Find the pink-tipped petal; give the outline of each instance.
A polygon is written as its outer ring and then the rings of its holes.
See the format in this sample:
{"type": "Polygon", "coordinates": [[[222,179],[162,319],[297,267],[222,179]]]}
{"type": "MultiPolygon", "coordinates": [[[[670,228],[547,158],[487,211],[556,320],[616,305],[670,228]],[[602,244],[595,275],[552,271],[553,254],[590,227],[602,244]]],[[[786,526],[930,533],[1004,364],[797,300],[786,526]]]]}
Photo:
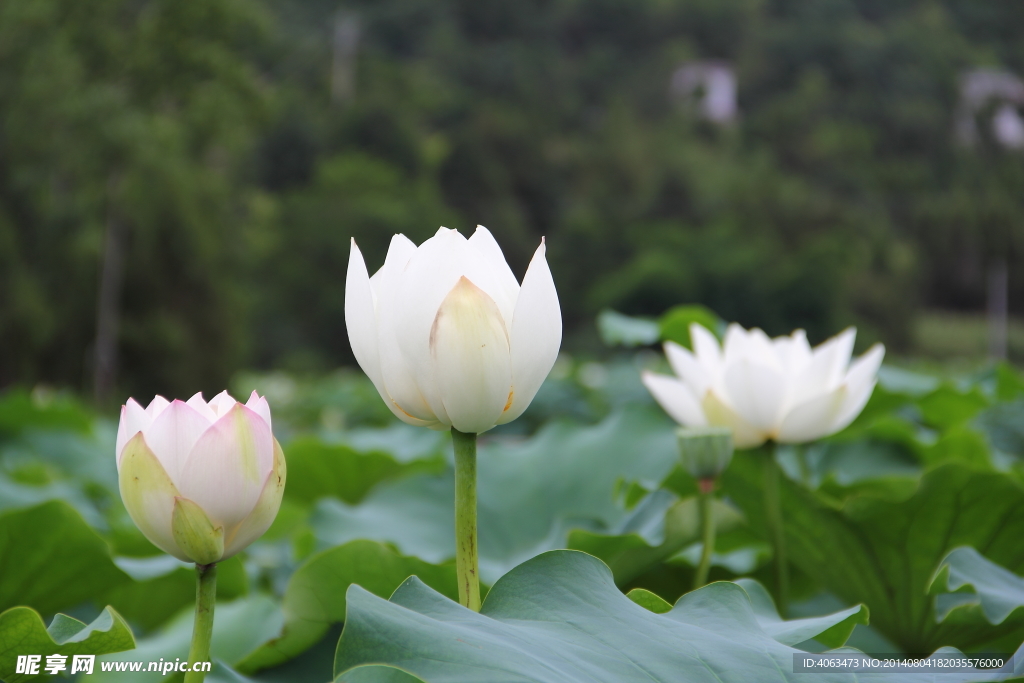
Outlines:
{"type": "Polygon", "coordinates": [[[273,467],[275,441],[268,425],[259,415],[238,403],[209,428],[195,444],[184,465],[178,485],[181,494],[201,507],[215,526],[220,524],[227,530],[239,525],[253,510],[273,467]]]}
{"type": "Polygon", "coordinates": [[[147,416],[150,423],[169,406],[170,402],[162,396],[156,395],[145,410],[147,416]]]}
{"type": "Polygon", "coordinates": [[[115,453],[118,466],[120,466],[122,452],[126,443],[140,431],[150,424],[151,420],[142,407],[134,399],[130,398],[122,407],[120,419],[116,438],[115,453]]]}
{"type": "Polygon", "coordinates": [[[213,411],[204,399],[201,392],[196,392],[186,403],[202,416],[208,419],[211,424],[217,420],[218,418],[217,414],[213,411]]]}
{"type": "Polygon", "coordinates": [[[543,241],[532,258],[519,293],[510,333],[510,344],[512,383],[512,397],[498,423],[503,424],[515,419],[525,411],[547,377],[557,357],[562,335],[562,321],[557,293],[546,259],[546,247],[543,241]]]}
{"type": "Polygon", "coordinates": [[[644,384],[661,407],[679,424],[690,427],[699,427],[707,425],[707,420],[697,399],[688,386],[681,381],[674,378],[645,371],[640,375],[644,384]]]}
{"type": "Polygon", "coordinates": [[[223,416],[233,409],[237,401],[229,394],[226,389],[213,398],[208,405],[217,416],[218,418],[223,416]]]}
{"type": "Polygon", "coordinates": [[[180,487],[180,478],[183,466],[192,449],[200,438],[211,426],[211,422],[187,404],[179,400],[175,400],[143,431],[148,445],[174,483],[180,487]]]}
{"type": "Polygon", "coordinates": [[[251,394],[245,406],[264,419],[268,426],[272,429],[271,414],[269,405],[265,397],[260,397],[255,390],[251,394]]]}

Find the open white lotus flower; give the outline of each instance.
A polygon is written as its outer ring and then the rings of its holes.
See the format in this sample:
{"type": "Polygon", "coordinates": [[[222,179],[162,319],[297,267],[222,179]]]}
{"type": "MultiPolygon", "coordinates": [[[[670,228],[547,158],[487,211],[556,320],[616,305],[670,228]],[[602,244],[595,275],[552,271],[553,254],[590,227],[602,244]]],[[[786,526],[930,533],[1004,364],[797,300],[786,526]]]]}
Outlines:
{"type": "Polygon", "coordinates": [[[546,261],[543,241],[536,251],[520,287],[491,233],[481,225],[468,240],[455,230],[443,228],[418,247],[403,235],[394,235],[383,266],[370,279],[363,257],[353,239],[347,276],[345,309],[348,334],[355,358],[394,414],[407,423],[438,429],[454,428],[463,433],[479,433],[515,419],[528,407],[555,362],[560,344],[562,327],[557,293],[546,261]]]}
{"type": "Polygon", "coordinates": [[[199,392],[186,402],[155,397],[145,410],[131,398],[122,408],[116,444],[116,453],[121,497],[132,519],[145,536],[160,549],[182,560],[204,565],[230,558],[263,535],[278,513],[285,484],[286,470],[284,455],[271,430],[271,415],[267,400],[253,392],[246,405],[239,403],[225,391],[207,403],[199,392]]]}
{"type": "Polygon", "coordinates": [[[863,355],[850,363],[856,331],[850,328],[812,349],[803,330],[797,330],[790,335],[771,339],[760,329],[747,330],[736,324],[729,325],[722,348],[712,333],[698,324],[692,324],[690,330],[694,353],[673,342],[665,342],[665,352],[676,377],[644,372],[643,381],[657,401],[674,420],[688,427],[719,426],[732,428],[736,448],[752,448],[770,439],[782,443],[804,443],[824,437],[843,429],[859,415],[872,393],[884,352],[882,344],[875,344],[863,355]]]}

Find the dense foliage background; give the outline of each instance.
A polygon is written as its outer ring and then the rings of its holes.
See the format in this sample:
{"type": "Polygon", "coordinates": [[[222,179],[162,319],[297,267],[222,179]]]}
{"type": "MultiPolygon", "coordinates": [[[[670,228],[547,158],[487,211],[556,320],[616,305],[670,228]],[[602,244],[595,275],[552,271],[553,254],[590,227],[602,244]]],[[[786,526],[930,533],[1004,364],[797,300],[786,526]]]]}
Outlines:
{"type": "MultiPolygon", "coordinates": [[[[792,583],[785,623],[775,612],[768,593],[775,585],[761,479],[767,448],[738,452],[716,488],[718,537],[708,587],[691,593],[700,544],[695,481],[680,467],[673,425],[639,382],[641,367],[668,368],[648,351],[620,351],[608,362],[561,360],[523,418],[481,437],[479,468],[480,571],[486,589],[503,592],[476,621],[432,590],[454,599],[453,462],[449,435],[396,422],[362,373],[343,371],[303,381],[280,372],[239,376],[235,396],[257,388],[274,406],[274,427],[287,455],[288,479],[281,511],[267,534],[239,555],[219,564],[211,683],[320,683],[360,662],[395,662],[426,680],[494,680],[565,681],[564,666],[592,666],[599,681],[704,680],[711,672],[760,681],[768,670],[791,683],[822,677],[789,671],[793,648],[815,652],[846,644],[871,653],[928,653],[947,645],[969,653],[1017,653],[1017,676],[1024,674],[1024,550],[1024,377],[1005,365],[946,379],[883,366],[878,386],[863,414],[845,431],[804,448],[784,447],[775,456],[785,472],[780,493],[792,583]],[[425,584],[406,610],[388,611],[387,599],[412,574],[425,584]],[[642,604],[662,615],[645,612],[623,594],[649,590],[642,604]],[[623,670],[606,668],[611,661],[632,664],[623,670]],[[695,626],[680,636],[679,621],[695,626]]],[[[43,680],[13,673],[19,653],[98,652],[101,662],[173,660],[187,655],[194,608],[194,571],[153,547],[132,524],[121,502],[113,453],[116,425],[65,395],[38,389],[0,394],[0,556],[17,560],[0,563],[0,676],[10,683],[43,680]],[[95,624],[89,640],[58,645],[44,628],[56,611],[95,624]]],[[[872,673],[880,683],[932,680],[931,674],[872,673]]],[[[974,683],[995,678],[946,672],[942,680],[974,683]]],[[[127,674],[99,670],[79,680],[123,680],[127,674]]],[[[132,681],[181,680],[140,672],[132,681]]],[[[396,680],[381,673],[338,681],[396,680]]],[[[828,680],[854,682],[854,674],[838,673],[828,680]]]]}
{"type": "Polygon", "coordinates": [[[441,224],[468,232],[479,222],[493,230],[518,275],[545,235],[573,350],[594,348],[593,315],[605,306],[634,314],[658,314],[673,304],[700,301],[730,320],[779,333],[804,325],[815,342],[851,322],[859,325],[861,342],[883,339],[893,352],[921,353],[964,320],[924,315],[933,309],[976,312],[985,308],[985,274],[997,259],[1009,260],[1011,309],[1020,310],[1024,287],[1019,268],[1024,219],[1024,167],[1019,156],[984,139],[968,150],[952,135],[963,70],[994,65],[1024,74],[1023,9],[1015,3],[944,1],[623,0],[439,1],[203,0],[6,0],[0,14],[0,386],[43,382],[90,390],[92,382],[103,262],[121,264],[109,290],[118,370],[110,398],[220,389],[240,367],[321,370],[351,361],[343,322],[343,282],[350,237],[355,237],[375,269],[394,231],[422,241],[441,224]],[[737,72],[739,119],[714,126],[668,96],[670,76],[681,63],[696,59],[727,60],[737,72]],[[106,258],[111,234],[121,254],[106,258]]]}

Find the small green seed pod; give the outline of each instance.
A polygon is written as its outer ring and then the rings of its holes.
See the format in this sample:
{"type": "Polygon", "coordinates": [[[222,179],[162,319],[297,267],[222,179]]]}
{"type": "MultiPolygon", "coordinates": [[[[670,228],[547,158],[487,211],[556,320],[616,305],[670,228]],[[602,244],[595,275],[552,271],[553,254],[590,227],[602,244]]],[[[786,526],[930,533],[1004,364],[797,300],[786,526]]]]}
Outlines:
{"type": "Polygon", "coordinates": [[[681,427],[676,430],[682,464],[689,474],[700,481],[715,480],[728,466],[733,456],[733,445],[732,432],[729,428],[717,427],[681,427]]]}

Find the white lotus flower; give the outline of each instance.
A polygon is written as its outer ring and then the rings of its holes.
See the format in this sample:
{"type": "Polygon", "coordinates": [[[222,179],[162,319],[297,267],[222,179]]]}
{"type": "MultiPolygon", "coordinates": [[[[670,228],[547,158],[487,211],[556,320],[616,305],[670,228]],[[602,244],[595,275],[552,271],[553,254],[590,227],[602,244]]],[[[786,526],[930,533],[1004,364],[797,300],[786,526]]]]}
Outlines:
{"type": "Polygon", "coordinates": [[[207,403],[199,392],[186,402],[155,397],[145,410],[131,398],[122,408],[116,444],[116,453],[121,496],[133,521],[148,539],[158,547],[181,560],[207,564],[229,558],[263,535],[278,513],[285,484],[286,468],[283,452],[272,433],[268,401],[254,392],[244,406],[224,391],[207,403]]]}
{"type": "Polygon", "coordinates": [[[555,362],[561,339],[561,316],[555,287],[546,261],[543,241],[536,251],[520,287],[491,233],[480,225],[468,240],[456,231],[443,228],[417,248],[405,235],[394,235],[383,266],[370,278],[361,254],[353,239],[347,277],[345,310],[349,339],[356,359],[393,413],[407,423],[438,429],[454,428],[465,433],[479,433],[519,417],[530,403],[555,362]]]}
{"type": "Polygon", "coordinates": [[[882,344],[875,344],[861,357],[850,363],[856,331],[852,327],[812,349],[803,330],[796,330],[792,335],[771,339],[760,329],[745,330],[735,323],[728,327],[722,349],[713,334],[700,325],[692,324],[690,330],[694,353],[670,341],[663,346],[676,377],[644,372],[643,381],[658,402],[674,420],[686,426],[722,426],[732,428],[737,449],[755,447],[770,439],[782,443],[804,443],[832,434],[846,427],[861,411],[872,393],[884,352],[882,344]]]}

